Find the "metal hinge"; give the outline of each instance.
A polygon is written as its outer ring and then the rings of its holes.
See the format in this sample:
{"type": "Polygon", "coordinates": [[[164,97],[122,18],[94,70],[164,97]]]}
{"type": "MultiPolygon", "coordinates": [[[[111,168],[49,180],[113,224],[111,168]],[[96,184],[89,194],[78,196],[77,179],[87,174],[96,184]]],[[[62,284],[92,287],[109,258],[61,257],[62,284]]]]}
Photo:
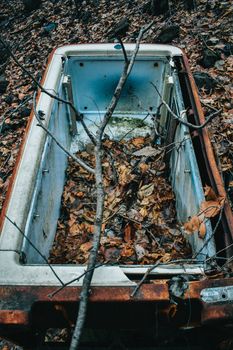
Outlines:
{"type": "MultiPolygon", "coordinates": [[[[71,82],[71,78],[69,75],[65,75],[63,79],[63,85],[65,89],[67,97],[67,100],[73,104],[74,104],[73,99],[72,86],[71,82]]],[[[69,119],[70,131],[73,136],[78,133],[77,132],[76,115],[72,107],[69,104],[69,119]]]]}

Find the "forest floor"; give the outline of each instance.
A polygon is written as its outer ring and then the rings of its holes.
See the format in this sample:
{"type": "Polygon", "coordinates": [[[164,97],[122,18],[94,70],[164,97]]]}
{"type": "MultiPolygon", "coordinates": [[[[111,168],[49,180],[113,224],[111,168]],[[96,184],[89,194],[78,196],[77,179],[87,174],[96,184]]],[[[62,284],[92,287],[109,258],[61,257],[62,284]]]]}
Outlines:
{"type": "MultiPolygon", "coordinates": [[[[149,43],[168,43],[182,48],[187,55],[198,87],[203,108],[206,113],[212,108],[222,109],[222,113],[207,126],[209,132],[219,168],[224,180],[228,194],[232,197],[233,189],[233,93],[232,85],[233,73],[233,42],[232,27],[233,9],[230,1],[212,0],[196,0],[195,9],[189,10],[185,1],[170,1],[169,14],[159,14],[158,10],[149,8],[148,1],[142,0],[121,0],[117,1],[97,0],[75,1],[80,4],[75,7],[75,2],[68,0],[46,0],[38,1],[38,8],[25,10],[23,1],[13,0],[0,2],[0,24],[1,38],[8,44],[20,63],[25,66],[39,80],[45,71],[48,57],[53,48],[68,44],[108,42],[108,31],[125,16],[129,22],[129,28],[122,42],[134,43],[141,27],[153,20],[154,24],[144,37],[142,42],[149,43]]],[[[9,56],[6,49],[0,43],[0,211],[3,205],[17,156],[23,137],[32,106],[32,97],[35,87],[27,76],[9,56]]],[[[17,349],[4,344],[0,349],[17,349]]],[[[34,1],[33,7],[37,7],[37,1],[34,1]]]]}

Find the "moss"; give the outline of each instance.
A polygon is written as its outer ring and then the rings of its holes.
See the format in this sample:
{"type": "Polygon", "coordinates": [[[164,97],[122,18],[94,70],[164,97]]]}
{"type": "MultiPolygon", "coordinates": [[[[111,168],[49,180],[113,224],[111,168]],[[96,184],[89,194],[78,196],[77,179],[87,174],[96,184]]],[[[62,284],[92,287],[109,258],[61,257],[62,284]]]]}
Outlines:
{"type": "Polygon", "coordinates": [[[146,122],[139,118],[123,117],[112,117],[109,122],[109,125],[113,126],[124,127],[141,128],[148,126],[148,125],[146,122]]]}

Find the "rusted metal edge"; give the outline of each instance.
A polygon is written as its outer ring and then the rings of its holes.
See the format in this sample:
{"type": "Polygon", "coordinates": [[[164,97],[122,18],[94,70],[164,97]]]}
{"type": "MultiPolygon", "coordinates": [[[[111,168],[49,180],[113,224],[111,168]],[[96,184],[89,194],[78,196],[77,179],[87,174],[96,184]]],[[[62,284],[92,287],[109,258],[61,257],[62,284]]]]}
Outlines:
{"type": "MultiPolygon", "coordinates": [[[[47,287],[5,286],[0,288],[0,299],[4,309],[0,311],[0,324],[15,324],[24,325],[29,322],[28,314],[35,303],[77,303],[80,297],[81,287],[66,287],[52,298],[51,295],[58,287],[47,287]]],[[[130,297],[135,287],[92,287],[89,299],[91,303],[136,303],[140,302],[159,303],[170,303],[168,280],[157,280],[150,283],[142,285],[134,297],[130,297]]],[[[233,286],[233,278],[219,278],[217,279],[204,279],[200,281],[193,281],[188,283],[188,288],[184,294],[183,300],[198,301],[202,304],[205,304],[204,311],[205,312],[204,319],[206,318],[209,309],[211,315],[213,313],[211,304],[207,305],[201,301],[201,291],[206,288],[211,288],[223,286],[233,286]]],[[[226,305],[222,306],[221,311],[227,309],[226,305]]],[[[229,313],[225,316],[229,317],[229,313]]]]}
{"type": "MultiPolygon", "coordinates": [[[[32,307],[35,303],[56,303],[79,302],[81,287],[67,287],[52,298],[50,296],[56,289],[56,287],[36,287],[14,286],[2,286],[0,289],[0,299],[2,306],[0,312],[0,323],[3,325],[25,325],[29,324],[29,314],[32,307]]],[[[91,288],[90,303],[106,302],[125,302],[129,303],[146,302],[164,302],[169,303],[170,299],[167,280],[157,280],[141,286],[134,298],[130,297],[134,287],[95,287],[91,288]]],[[[201,132],[203,140],[202,144],[206,159],[209,164],[213,179],[219,195],[223,196],[227,195],[215,160],[207,129],[205,127],[201,132]]],[[[233,285],[233,278],[220,278],[216,279],[206,279],[199,281],[189,282],[189,287],[184,296],[184,300],[197,300],[201,302],[200,294],[202,289],[207,288],[233,285]]],[[[20,148],[19,152],[0,218],[0,230],[2,227],[3,223],[8,206],[16,175],[19,166],[33,118],[34,113],[31,112],[25,132],[24,138],[20,148]]],[[[203,304],[202,322],[204,323],[213,320],[220,320],[232,318],[233,308],[226,305],[209,305],[203,304]]],[[[188,76],[200,124],[204,123],[205,119],[201,106],[196,86],[190,70],[186,56],[184,55],[183,60],[188,76]]],[[[227,199],[224,209],[231,233],[233,237],[233,216],[227,199]]],[[[43,75],[42,84],[45,80],[49,65],[52,59],[55,50],[53,50],[48,59],[47,69],[43,75]]],[[[39,92],[38,99],[41,92],[39,92]]]]}
{"type": "MultiPolygon", "coordinates": [[[[202,145],[204,156],[208,165],[209,175],[212,182],[212,185],[219,195],[226,198],[224,209],[226,219],[232,237],[233,239],[233,214],[230,206],[222,179],[216,162],[215,157],[209,136],[207,128],[205,127],[199,131],[200,136],[201,134],[200,140],[202,145]]],[[[192,96],[196,107],[196,112],[198,119],[200,125],[206,121],[201,105],[200,98],[199,100],[198,90],[189,66],[188,60],[186,55],[184,53],[183,59],[184,66],[186,71],[189,83],[190,83],[192,96]]]]}
{"type": "Polygon", "coordinates": [[[232,322],[233,320],[233,305],[231,304],[227,304],[223,305],[203,305],[202,313],[201,318],[201,322],[203,325],[210,324],[218,322],[219,323],[223,323],[232,322]]]}
{"type": "MultiPolygon", "coordinates": [[[[10,177],[10,182],[4,202],[0,217],[0,234],[2,229],[5,218],[6,213],[9,205],[11,195],[15,182],[17,173],[21,160],[26,143],[26,142],[30,128],[32,124],[34,113],[33,109],[32,109],[26,126],[25,131],[22,142],[20,146],[16,161],[11,178],[10,177]]],[[[53,49],[53,50],[49,56],[45,72],[44,72],[40,83],[42,86],[44,82],[49,68],[50,63],[56,50],[57,49],[53,49]]],[[[37,103],[39,99],[41,94],[41,90],[40,89],[37,95],[37,103]]]]}
{"type": "Polygon", "coordinates": [[[15,325],[27,326],[29,323],[29,312],[21,310],[0,310],[0,324],[15,325]]]}

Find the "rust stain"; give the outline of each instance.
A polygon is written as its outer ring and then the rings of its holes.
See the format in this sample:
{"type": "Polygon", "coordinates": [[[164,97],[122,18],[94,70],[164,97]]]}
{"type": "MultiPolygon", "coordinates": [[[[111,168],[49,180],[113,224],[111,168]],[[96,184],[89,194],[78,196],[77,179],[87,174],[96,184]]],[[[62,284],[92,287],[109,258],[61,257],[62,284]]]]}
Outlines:
{"type": "Polygon", "coordinates": [[[205,305],[203,309],[202,314],[201,320],[202,324],[205,324],[217,322],[228,322],[233,320],[233,305],[226,304],[224,305],[205,305]]]}
{"type": "MultiPolygon", "coordinates": [[[[0,310],[0,324],[15,325],[25,325],[29,323],[29,319],[27,310],[30,310],[34,303],[38,302],[51,303],[60,303],[59,308],[65,312],[63,309],[63,303],[72,302],[77,303],[80,297],[81,287],[67,287],[52,298],[50,296],[58,287],[42,287],[34,286],[30,287],[20,286],[11,287],[3,285],[0,289],[0,300],[4,302],[4,305],[8,305],[9,310],[0,310]],[[15,299],[16,293],[18,299],[19,309],[12,310],[11,300],[15,299]],[[19,296],[22,295],[22,300],[19,296]]],[[[125,302],[129,303],[146,302],[164,302],[169,303],[169,296],[167,280],[156,280],[151,283],[142,285],[134,298],[130,297],[135,287],[94,287],[91,289],[90,302],[125,302]]],[[[217,190],[219,195],[223,196],[227,195],[219,172],[217,166],[207,129],[205,127],[201,132],[203,139],[203,146],[217,190]]],[[[233,278],[226,279],[220,278],[218,279],[206,279],[190,282],[188,290],[185,294],[184,299],[197,300],[201,303],[200,296],[201,289],[219,286],[233,285],[233,278]]],[[[15,167],[12,175],[10,184],[0,218],[0,230],[2,227],[17,173],[33,118],[34,113],[31,112],[25,132],[24,138],[20,148],[15,167]]],[[[223,320],[227,318],[233,318],[233,306],[225,305],[219,305],[209,306],[203,305],[202,322],[206,323],[212,320],[223,320]]],[[[197,110],[200,125],[204,122],[205,118],[202,110],[196,86],[190,70],[186,56],[184,56],[184,63],[188,76],[197,110]]],[[[233,215],[227,200],[224,208],[229,227],[233,237],[233,215]]],[[[49,56],[47,68],[42,79],[42,85],[45,80],[49,65],[54,54],[54,50],[49,56]]],[[[167,306],[164,306],[164,310],[167,310],[167,306]]],[[[41,91],[36,98],[39,98],[41,91]]]]}
{"type": "MultiPolygon", "coordinates": [[[[80,297],[81,287],[67,287],[53,297],[49,296],[59,287],[17,286],[18,287],[9,286],[4,286],[0,288],[0,299],[4,304],[4,310],[0,310],[0,324],[14,324],[25,325],[28,321],[28,314],[35,303],[54,304],[56,308],[59,302],[59,309],[63,310],[65,303],[77,303],[80,297]],[[15,296],[17,296],[17,307],[15,307],[15,296]]],[[[101,302],[108,303],[132,303],[136,304],[141,302],[156,303],[160,303],[161,312],[166,312],[170,303],[167,280],[158,280],[141,286],[134,298],[130,297],[135,287],[92,287],[89,299],[90,303],[97,303],[101,302]]],[[[202,318],[203,322],[207,322],[212,319],[217,320],[232,318],[233,312],[233,306],[229,310],[229,305],[223,306],[216,305],[211,308],[206,304],[202,304],[200,294],[202,289],[211,287],[233,285],[233,278],[229,278],[207,279],[189,282],[189,287],[184,296],[184,300],[196,301],[203,305],[203,313],[202,318]]]]}
{"type": "MultiPolygon", "coordinates": [[[[209,164],[210,169],[212,177],[215,183],[216,188],[219,195],[226,198],[224,209],[225,214],[226,218],[232,237],[233,237],[233,214],[230,207],[229,203],[227,199],[225,188],[220,174],[218,169],[213,150],[209,136],[207,128],[204,128],[199,131],[202,136],[201,140],[205,155],[209,164]]],[[[188,59],[184,53],[183,59],[184,65],[186,70],[193,95],[194,100],[197,110],[197,114],[200,124],[202,124],[206,121],[201,105],[199,97],[197,88],[189,66],[188,59]]]]}
{"type": "Polygon", "coordinates": [[[20,310],[0,310],[0,324],[17,325],[19,324],[23,326],[24,325],[28,325],[29,323],[29,321],[28,312],[27,312],[20,310]]]}
{"type": "MultiPolygon", "coordinates": [[[[9,205],[11,194],[12,193],[16,178],[17,173],[21,160],[24,150],[29,131],[32,124],[34,113],[32,109],[31,111],[24,134],[23,139],[20,146],[16,161],[13,172],[11,176],[9,185],[6,196],[1,213],[0,218],[0,232],[1,232],[5,218],[6,213],[9,205]]],[[[45,72],[44,72],[40,83],[42,86],[44,82],[49,68],[50,63],[53,57],[55,50],[54,48],[48,58],[48,61],[45,72]]],[[[37,102],[39,98],[41,93],[41,90],[39,90],[36,101],[37,99],[37,102]]]]}

